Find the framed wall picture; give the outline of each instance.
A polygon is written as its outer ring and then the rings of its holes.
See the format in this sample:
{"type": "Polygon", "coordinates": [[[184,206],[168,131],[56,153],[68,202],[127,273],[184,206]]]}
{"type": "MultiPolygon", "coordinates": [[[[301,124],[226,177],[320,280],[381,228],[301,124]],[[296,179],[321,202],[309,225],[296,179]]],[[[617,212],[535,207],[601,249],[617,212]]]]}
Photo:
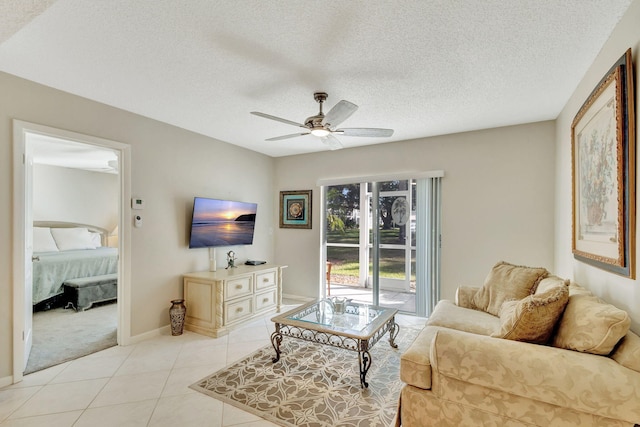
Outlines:
{"type": "Polygon", "coordinates": [[[606,74],[579,110],[572,124],[572,169],[573,221],[572,251],[576,259],[614,273],[631,278],[635,277],[635,131],[634,92],[631,50],[629,49],[606,74]]]}
{"type": "Polygon", "coordinates": [[[279,224],[280,228],[291,228],[312,229],[312,224],[311,220],[312,216],[312,190],[306,190],[302,191],[280,191],[280,207],[279,224]]]}

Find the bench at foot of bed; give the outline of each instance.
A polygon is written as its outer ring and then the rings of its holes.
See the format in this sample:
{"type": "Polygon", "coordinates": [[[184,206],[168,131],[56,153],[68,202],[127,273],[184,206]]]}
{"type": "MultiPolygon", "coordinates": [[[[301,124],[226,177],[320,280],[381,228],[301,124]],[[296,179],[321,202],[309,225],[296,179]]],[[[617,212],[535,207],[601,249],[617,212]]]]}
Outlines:
{"type": "Polygon", "coordinates": [[[66,280],[63,285],[65,297],[67,301],[67,308],[70,306],[77,311],[89,309],[95,303],[112,300],[117,298],[117,274],[110,274],[90,277],[71,279],[66,280]]]}

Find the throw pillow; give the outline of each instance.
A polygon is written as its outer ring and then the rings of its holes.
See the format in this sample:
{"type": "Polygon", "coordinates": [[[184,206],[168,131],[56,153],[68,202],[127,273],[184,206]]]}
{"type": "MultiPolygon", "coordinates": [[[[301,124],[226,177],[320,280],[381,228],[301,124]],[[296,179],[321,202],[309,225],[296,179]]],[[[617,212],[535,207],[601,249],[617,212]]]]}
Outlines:
{"type": "Polygon", "coordinates": [[[563,283],[540,294],[531,295],[519,301],[508,301],[503,304],[500,311],[500,317],[501,327],[490,336],[494,337],[539,344],[547,343],[552,336],[556,323],[561,316],[569,298],[568,286],[563,283]]]}
{"type": "Polygon", "coordinates": [[[603,301],[593,295],[579,293],[571,295],[568,302],[563,315],[559,322],[558,329],[553,341],[553,346],[582,352],[602,355],[609,355],[617,344],[628,332],[630,325],[630,317],[625,311],[603,301]]]}
{"type": "Polygon", "coordinates": [[[549,275],[541,280],[535,291],[535,294],[541,294],[546,292],[551,289],[561,285],[568,286],[570,285],[570,281],[566,280],[554,275],[549,275]]]}
{"type": "Polygon", "coordinates": [[[519,300],[524,298],[533,293],[540,280],[549,274],[547,270],[543,268],[535,268],[522,266],[518,266],[504,262],[499,262],[493,268],[485,280],[484,284],[473,297],[473,302],[478,309],[499,317],[499,311],[504,301],[511,300],[519,300]]]}

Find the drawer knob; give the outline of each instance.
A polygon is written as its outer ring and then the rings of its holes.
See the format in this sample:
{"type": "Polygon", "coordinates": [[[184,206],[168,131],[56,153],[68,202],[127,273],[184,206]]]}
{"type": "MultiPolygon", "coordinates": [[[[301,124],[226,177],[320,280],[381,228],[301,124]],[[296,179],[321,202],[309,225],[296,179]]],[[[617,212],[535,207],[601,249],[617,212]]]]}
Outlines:
{"type": "Polygon", "coordinates": [[[243,309],[242,307],[238,307],[237,309],[236,307],[236,312],[239,313],[240,313],[244,310],[243,309]]]}
{"type": "Polygon", "coordinates": [[[264,298],[263,301],[263,303],[265,303],[269,302],[269,298],[264,298]]]}
{"type": "Polygon", "coordinates": [[[269,283],[269,279],[267,278],[263,278],[263,282],[267,283],[268,281],[269,283]]]}
{"type": "Polygon", "coordinates": [[[235,287],[237,289],[235,290],[239,290],[242,289],[242,285],[238,284],[237,283],[235,287]]]}

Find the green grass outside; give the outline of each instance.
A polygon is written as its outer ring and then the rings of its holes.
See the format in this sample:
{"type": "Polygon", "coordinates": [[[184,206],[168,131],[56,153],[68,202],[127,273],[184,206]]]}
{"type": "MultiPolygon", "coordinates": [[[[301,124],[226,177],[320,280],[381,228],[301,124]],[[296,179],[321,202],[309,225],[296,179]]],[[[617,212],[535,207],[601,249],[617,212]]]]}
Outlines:
{"type": "MultiPolygon", "coordinates": [[[[327,247],[327,261],[332,263],[331,273],[357,277],[359,276],[359,248],[343,247],[327,247]]],[[[404,250],[384,249],[380,249],[380,276],[386,278],[405,279],[405,270],[404,250]]],[[[348,230],[344,234],[337,232],[330,232],[327,237],[329,243],[338,243],[359,244],[359,235],[358,230],[348,230]]],[[[390,244],[398,242],[398,229],[391,230],[381,230],[381,242],[390,244]]],[[[415,252],[412,255],[412,265],[415,265],[415,252]]],[[[415,272],[412,272],[411,279],[415,281],[415,272]]]]}

